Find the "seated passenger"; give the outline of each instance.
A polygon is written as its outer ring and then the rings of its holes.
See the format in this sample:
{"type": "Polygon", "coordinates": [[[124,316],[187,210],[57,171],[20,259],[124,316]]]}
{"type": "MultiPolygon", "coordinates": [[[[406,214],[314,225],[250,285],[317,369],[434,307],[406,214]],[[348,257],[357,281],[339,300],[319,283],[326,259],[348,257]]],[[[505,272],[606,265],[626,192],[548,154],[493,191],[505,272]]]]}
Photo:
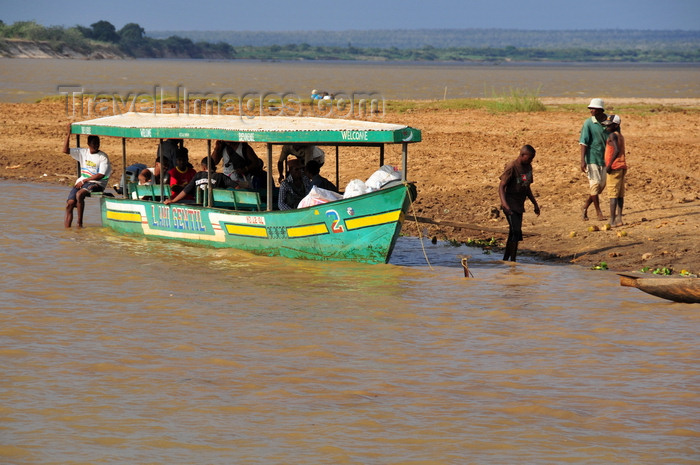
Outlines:
{"type": "Polygon", "coordinates": [[[117,194],[122,195],[123,193],[124,186],[126,186],[130,183],[138,183],[138,175],[141,170],[147,169],[146,164],[136,163],[126,167],[125,172],[121,177],[121,182],[117,183],[112,186],[117,194]]]}
{"type": "Polygon", "coordinates": [[[159,163],[161,152],[162,150],[163,159],[167,161],[168,170],[163,171],[165,174],[175,163],[176,156],[178,149],[183,148],[183,139],[166,139],[158,144],[156,163],[154,170],[155,179],[159,179],[161,173],[159,163]]]}
{"type": "Polygon", "coordinates": [[[304,175],[304,167],[300,159],[292,159],[287,163],[289,171],[289,175],[280,184],[278,203],[279,210],[288,210],[297,208],[299,202],[311,191],[311,181],[304,175]]]}
{"type": "Polygon", "coordinates": [[[163,166],[161,167],[159,158],[156,158],[153,170],[154,178],[154,184],[169,184],[169,171],[171,167],[169,160],[166,158],[163,159],[163,166]],[[162,181],[160,172],[164,173],[162,181]]]}
{"type": "MultiPolygon", "coordinates": [[[[188,149],[184,148],[178,149],[176,156],[176,166],[168,172],[169,178],[169,184],[171,188],[171,196],[174,197],[178,195],[182,190],[195,176],[196,172],[189,162],[188,155],[188,149]]],[[[185,196],[185,200],[194,200],[194,196],[185,196]]]]}
{"type": "Polygon", "coordinates": [[[238,183],[242,187],[257,189],[264,189],[267,184],[267,174],[264,170],[264,163],[256,154],[253,148],[248,143],[217,140],[212,154],[212,158],[217,165],[223,159],[223,173],[238,183]]]}
{"type": "MultiPolygon", "coordinates": [[[[149,186],[153,185],[153,176],[152,172],[148,169],[144,169],[139,172],[137,178],[139,186],[149,186]]],[[[150,195],[144,195],[139,197],[137,189],[132,192],[132,198],[137,199],[139,198],[143,200],[153,200],[153,197],[150,195]]]]}
{"type": "Polygon", "coordinates": [[[144,169],[139,172],[138,177],[138,185],[152,185],[153,183],[153,175],[151,171],[147,169],[144,169]]]}
{"type": "Polygon", "coordinates": [[[316,160],[312,160],[306,163],[305,168],[306,176],[310,179],[312,187],[315,186],[327,190],[335,192],[339,192],[336,186],[330,181],[324,177],[320,175],[320,166],[316,160]]]}
{"type": "Polygon", "coordinates": [[[216,164],[208,157],[204,157],[201,162],[201,169],[183,189],[177,196],[171,199],[167,199],[163,202],[167,205],[171,203],[176,203],[182,200],[189,195],[193,197],[198,187],[203,189],[207,186],[209,175],[207,169],[210,162],[211,166],[211,184],[212,188],[238,188],[238,184],[230,178],[222,173],[216,172],[216,164]]]}
{"type": "Polygon", "coordinates": [[[303,164],[305,164],[312,160],[316,160],[320,166],[323,166],[325,159],[325,155],[324,151],[314,145],[304,144],[289,144],[283,145],[278,162],[278,168],[279,176],[278,181],[282,182],[285,177],[284,172],[284,165],[290,154],[301,160],[303,164]]]}

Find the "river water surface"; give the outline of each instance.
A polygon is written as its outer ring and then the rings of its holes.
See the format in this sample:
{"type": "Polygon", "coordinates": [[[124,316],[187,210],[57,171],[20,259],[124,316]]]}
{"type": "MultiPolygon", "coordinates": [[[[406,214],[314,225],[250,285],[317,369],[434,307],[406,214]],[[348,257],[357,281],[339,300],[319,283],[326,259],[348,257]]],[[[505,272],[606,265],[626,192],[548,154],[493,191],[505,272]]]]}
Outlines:
{"type": "Polygon", "coordinates": [[[49,95],[75,92],[117,94],[127,100],[129,93],[143,92],[152,94],[155,85],[166,94],[183,96],[185,88],[192,96],[226,94],[240,96],[247,93],[294,93],[306,99],[313,88],[331,93],[374,93],[374,97],[389,99],[409,99],[478,98],[515,89],[527,90],[545,97],[575,97],[587,102],[593,96],[613,98],[637,97],[658,98],[700,98],[700,64],[576,63],[525,63],[475,64],[395,62],[380,63],[335,61],[331,62],[265,62],[238,60],[220,61],[196,60],[115,60],[29,59],[0,59],[0,101],[13,102],[30,101],[49,95]]]}
{"type": "Polygon", "coordinates": [[[700,306],[671,303],[619,285],[615,273],[524,261],[508,265],[478,250],[431,243],[402,237],[389,265],[296,261],[119,236],[100,227],[97,200],[89,199],[84,230],[63,230],[62,217],[67,187],[2,182],[0,309],[0,462],[11,464],[483,464],[609,464],[696,464],[700,459],[700,355],[697,344],[700,306]],[[468,254],[474,278],[465,279],[458,259],[468,254]]]}

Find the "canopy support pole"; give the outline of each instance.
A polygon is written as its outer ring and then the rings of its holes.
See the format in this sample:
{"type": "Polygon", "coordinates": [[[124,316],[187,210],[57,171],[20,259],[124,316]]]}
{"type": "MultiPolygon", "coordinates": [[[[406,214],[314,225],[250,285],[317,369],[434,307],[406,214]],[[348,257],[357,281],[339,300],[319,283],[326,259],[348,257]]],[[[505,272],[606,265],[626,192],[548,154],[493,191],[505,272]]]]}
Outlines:
{"type": "Polygon", "coordinates": [[[335,147],[335,184],[339,190],[340,183],[339,185],[339,147],[337,144],[335,147]]]}
{"type": "MultiPolygon", "coordinates": [[[[77,170],[77,175],[79,179],[81,175],[81,173],[80,162],[78,161],[76,162],[77,170]]],[[[80,148],[80,134],[76,134],[76,147],[79,148],[80,148]]]]}
{"type": "Polygon", "coordinates": [[[273,177],[272,154],[272,144],[267,142],[267,164],[268,168],[267,173],[267,184],[266,188],[267,204],[267,211],[272,211],[273,207],[273,194],[272,196],[273,188],[273,177]]]}
{"type": "Polygon", "coordinates": [[[122,198],[127,198],[128,190],[128,186],[127,188],[128,183],[126,179],[126,138],[122,137],[122,167],[123,165],[122,174],[122,178],[120,178],[124,180],[124,184],[125,185],[121,186],[122,190],[122,198]]]}
{"type": "Polygon", "coordinates": [[[406,182],[407,180],[407,149],[408,145],[405,141],[402,144],[402,181],[406,182]]]}
{"type": "Polygon", "coordinates": [[[211,148],[211,139],[207,139],[207,174],[208,178],[207,183],[207,205],[205,206],[212,207],[213,205],[213,193],[211,179],[212,171],[211,162],[212,164],[211,155],[212,155],[211,148]]]}
{"type": "Polygon", "coordinates": [[[159,148],[158,150],[160,167],[159,168],[159,173],[160,195],[160,199],[163,200],[164,196],[164,192],[163,183],[165,176],[163,161],[164,160],[163,149],[162,150],[163,139],[161,138],[159,142],[159,148]]]}

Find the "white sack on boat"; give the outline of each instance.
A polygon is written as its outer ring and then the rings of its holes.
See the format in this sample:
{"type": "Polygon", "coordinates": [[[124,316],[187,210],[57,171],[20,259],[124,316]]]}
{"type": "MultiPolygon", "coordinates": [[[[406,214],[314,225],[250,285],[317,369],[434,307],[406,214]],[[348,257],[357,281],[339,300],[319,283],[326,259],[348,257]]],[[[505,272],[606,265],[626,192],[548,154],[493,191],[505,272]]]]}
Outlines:
{"type": "Polygon", "coordinates": [[[375,191],[381,189],[386,184],[395,180],[401,180],[402,174],[400,170],[394,167],[388,165],[384,165],[372,174],[365,183],[366,187],[371,191],[375,191]]]}
{"type": "Polygon", "coordinates": [[[347,199],[353,197],[364,194],[370,192],[363,180],[358,179],[354,179],[349,182],[345,189],[343,198],[347,199]]]}
{"type": "Polygon", "coordinates": [[[318,205],[342,199],[344,197],[332,191],[321,188],[317,186],[313,186],[309,194],[300,201],[298,208],[301,208],[318,205]]]}

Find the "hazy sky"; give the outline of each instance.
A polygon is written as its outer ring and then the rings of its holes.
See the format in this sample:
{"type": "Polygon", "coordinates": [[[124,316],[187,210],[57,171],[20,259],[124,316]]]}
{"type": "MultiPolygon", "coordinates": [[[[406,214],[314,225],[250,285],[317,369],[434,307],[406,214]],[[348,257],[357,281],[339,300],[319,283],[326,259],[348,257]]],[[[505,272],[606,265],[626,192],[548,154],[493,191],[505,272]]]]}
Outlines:
{"type": "Polygon", "coordinates": [[[537,30],[608,29],[700,30],[700,0],[615,0],[603,1],[565,0],[420,0],[348,0],[344,1],[300,0],[121,0],[117,1],[85,0],[0,0],[0,19],[7,23],[29,20],[48,26],[89,25],[100,20],[107,20],[118,29],[130,22],[139,23],[146,31],[169,30],[237,30],[260,31],[466,28],[493,28],[537,30]]]}

